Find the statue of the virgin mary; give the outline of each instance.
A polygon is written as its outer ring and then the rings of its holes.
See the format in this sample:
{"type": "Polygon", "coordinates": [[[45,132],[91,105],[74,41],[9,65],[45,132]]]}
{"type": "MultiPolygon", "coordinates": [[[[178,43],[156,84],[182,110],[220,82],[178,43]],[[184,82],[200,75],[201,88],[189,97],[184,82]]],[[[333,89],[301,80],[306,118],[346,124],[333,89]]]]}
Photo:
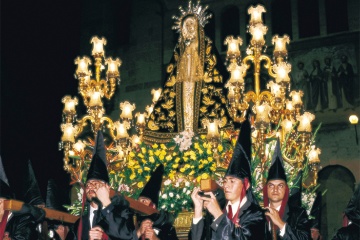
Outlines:
{"type": "Polygon", "coordinates": [[[220,57],[211,40],[204,35],[204,27],[211,15],[206,14],[207,6],[203,8],[199,3],[193,5],[190,1],[186,10],[179,6],[181,16],[174,16],[175,24],[172,28],[179,32],[179,40],[174,50],[173,56],[167,67],[166,74],[166,81],[160,97],[156,103],[150,116],[144,134],[144,140],[148,142],[167,142],[183,131],[190,131],[197,135],[206,132],[202,125],[203,119],[213,120],[217,119],[221,121],[221,129],[232,127],[231,120],[226,108],[226,99],[224,91],[224,82],[228,77],[228,73],[224,65],[221,61],[220,57]]]}

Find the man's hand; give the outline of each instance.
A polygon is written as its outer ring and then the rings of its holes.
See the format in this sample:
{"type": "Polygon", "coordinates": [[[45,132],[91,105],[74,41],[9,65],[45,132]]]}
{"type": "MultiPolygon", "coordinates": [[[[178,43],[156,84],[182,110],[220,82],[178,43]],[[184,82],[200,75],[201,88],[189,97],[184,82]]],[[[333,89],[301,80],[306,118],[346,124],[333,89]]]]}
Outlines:
{"type": "Polygon", "coordinates": [[[144,235],[145,237],[145,239],[154,240],[160,240],[157,236],[154,230],[155,229],[149,228],[147,228],[144,235]]]}
{"type": "Polygon", "coordinates": [[[203,216],[202,214],[203,206],[203,202],[202,198],[198,195],[198,192],[201,190],[197,187],[194,187],[193,191],[191,195],[192,200],[194,204],[194,218],[199,218],[203,216]]]}
{"type": "Polygon", "coordinates": [[[284,223],[279,215],[278,211],[275,209],[270,207],[266,207],[269,211],[264,213],[266,214],[265,215],[269,217],[270,217],[272,222],[281,229],[284,227],[285,223],[285,221],[284,223]]]}
{"type": "Polygon", "coordinates": [[[137,231],[137,235],[139,239],[140,237],[140,236],[144,235],[147,229],[152,229],[153,222],[151,220],[147,219],[143,221],[142,221],[140,226],[138,230],[137,231]]]}
{"type": "Polygon", "coordinates": [[[96,226],[96,227],[90,229],[89,234],[90,240],[98,240],[102,239],[103,234],[103,230],[99,227],[96,226]]]}
{"type": "Polygon", "coordinates": [[[216,219],[223,214],[223,211],[221,210],[219,205],[215,196],[212,192],[207,192],[204,194],[209,195],[210,195],[211,198],[204,197],[200,197],[202,198],[200,199],[204,201],[204,208],[208,210],[214,217],[216,219]]]}
{"type": "Polygon", "coordinates": [[[110,194],[110,186],[106,184],[103,184],[99,186],[99,187],[96,191],[96,195],[97,197],[101,202],[103,206],[103,207],[107,207],[110,203],[111,205],[110,194]]]}

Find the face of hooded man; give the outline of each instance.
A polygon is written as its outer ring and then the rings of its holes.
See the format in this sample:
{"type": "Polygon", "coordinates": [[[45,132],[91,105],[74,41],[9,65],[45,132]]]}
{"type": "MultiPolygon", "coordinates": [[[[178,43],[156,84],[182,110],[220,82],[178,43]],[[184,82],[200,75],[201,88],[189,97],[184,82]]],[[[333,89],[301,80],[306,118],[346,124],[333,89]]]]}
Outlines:
{"type": "Polygon", "coordinates": [[[285,181],[283,180],[269,180],[266,186],[267,187],[268,197],[271,203],[278,203],[282,201],[285,195],[286,185],[287,185],[285,181]]]}
{"type": "Polygon", "coordinates": [[[106,183],[102,181],[98,180],[95,180],[91,179],[93,180],[89,180],[86,182],[86,186],[85,190],[87,198],[90,201],[97,196],[96,193],[97,190],[104,185],[106,185],[106,183]]]}
{"type": "Polygon", "coordinates": [[[232,203],[236,203],[235,202],[240,200],[240,196],[243,188],[244,186],[242,181],[241,179],[229,176],[228,176],[226,177],[225,177],[223,185],[224,188],[225,198],[232,203]]]}

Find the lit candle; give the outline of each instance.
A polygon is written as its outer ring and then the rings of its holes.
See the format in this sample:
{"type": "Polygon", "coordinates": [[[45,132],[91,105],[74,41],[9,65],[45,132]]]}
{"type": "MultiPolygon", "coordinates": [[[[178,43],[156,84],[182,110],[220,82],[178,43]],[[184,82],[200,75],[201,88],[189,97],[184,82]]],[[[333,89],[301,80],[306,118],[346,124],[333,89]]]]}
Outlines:
{"type": "Polygon", "coordinates": [[[284,130],[285,134],[289,133],[292,129],[293,125],[294,124],[292,120],[284,119],[281,123],[282,129],[284,130]]]}
{"type": "Polygon", "coordinates": [[[358,117],[355,115],[351,115],[349,118],[350,123],[355,125],[356,124],[358,123],[358,117]]]}
{"type": "Polygon", "coordinates": [[[242,44],[242,39],[239,37],[235,38],[232,36],[228,36],[225,40],[224,44],[228,46],[227,55],[227,57],[232,58],[236,58],[240,57],[241,53],[240,52],[239,46],[243,45],[242,44]]]}
{"type": "Polygon", "coordinates": [[[106,40],[103,36],[100,40],[97,36],[95,36],[91,39],[92,40],[89,42],[93,44],[92,55],[99,55],[103,56],[104,54],[104,47],[106,44],[106,40]]]}
{"type": "Polygon", "coordinates": [[[108,69],[107,71],[108,75],[110,73],[118,74],[119,73],[118,69],[121,65],[122,63],[120,59],[118,58],[115,59],[117,60],[112,60],[112,58],[110,57],[106,59],[105,64],[108,65],[108,69]]]}
{"type": "Polygon", "coordinates": [[[244,76],[246,72],[246,70],[247,68],[245,64],[241,64],[240,67],[236,62],[232,62],[229,66],[227,70],[231,72],[231,74],[229,82],[232,83],[244,83],[243,75],[244,76]]]}
{"type": "Polygon", "coordinates": [[[292,101],[291,101],[287,99],[286,102],[286,109],[290,111],[293,111],[294,109],[292,101]]]}
{"type": "Polygon", "coordinates": [[[83,150],[85,149],[85,143],[84,145],[83,141],[79,140],[73,145],[73,147],[76,151],[80,153],[84,151],[83,150]]]}
{"type": "Polygon", "coordinates": [[[233,102],[235,99],[235,87],[231,85],[229,85],[227,86],[229,91],[228,92],[228,96],[227,96],[230,102],[233,102]]]}
{"type": "Polygon", "coordinates": [[[281,55],[281,56],[285,56],[287,53],[286,44],[288,44],[290,43],[290,39],[288,35],[284,35],[283,37],[278,37],[280,36],[276,35],[272,38],[272,44],[274,44],[274,56],[281,55]]]}
{"type": "Polygon", "coordinates": [[[270,81],[267,85],[267,89],[271,89],[271,93],[276,97],[280,97],[281,93],[280,89],[280,85],[272,81],[270,81]]]}
{"type": "Polygon", "coordinates": [[[147,114],[145,113],[141,113],[137,112],[135,115],[135,116],[137,119],[137,124],[140,125],[144,124],[145,122],[145,118],[146,120],[147,114]]]}
{"type": "Polygon", "coordinates": [[[129,127],[130,126],[128,122],[121,123],[118,121],[117,121],[114,123],[114,127],[116,131],[116,139],[127,138],[129,137],[127,130],[129,127]]]}
{"type": "Polygon", "coordinates": [[[264,36],[266,33],[268,29],[267,27],[262,24],[258,24],[250,26],[249,30],[251,35],[252,35],[251,44],[254,45],[259,45],[261,46],[265,44],[265,41],[264,36]]]}
{"type": "Polygon", "coordinates": [[[140,143],[141,141],[140,137],[136,135],[134,135],[131,137],[132,147],[134,147],[140,143]]]}
{"type": "Polygon", "coordinates": [[[78,99],[75,97],[72,99],[70,96],[66,95],[68,96],[64,96],[62,100],[62,103],[64,103],[64,107],[63,112],[66,113],[75,113],[76,111],[75,112],[75,107],[78,103],[78,99]]]}
{"type": "Polygon", "coordinates": [[[308,112],[306,112],[302,115],[297,117],[297,119],[299,122],[298,131],[301,132],[310,132],[312,131],[311,122],[315,119],[315,115],[312,114],[308,112]]]}
{"type": "Polygon", "coordinates": [[[132,111],[135,110],[136,107],[135,104],[131,104],[130,102],[126,101],[121,103],[120,104],[120,108],[122,111],[122,112],[120,116],[120,118],[125,119],[132,119],[132,111]]]}
{"type": "Polygon", "coordinates": [[[302,99],[303,93],[300,89],[299,91],[294,91],[290,92],[289,96],[292,97],[292,101],[293,105],[302,105],[302,99]]]}
{"type": "Polygon", "coordinates": [[[78,128],[77,126],[74,126],[70,123],[64,123],[66,124],[61,124],[61,129],[63,133],[63,135],[61,139],[64,142],[70,142],[74,143],[75,141],[75,133],[77,132],[78,128]]]}
{"type": "Polygon", "coordinates": [[[273,69],[276,75],[276,79],[275,79],[277,83],[284,82],[288,83],[289,82],[290,82],[289,72],[291,71],[291,64],[284,62],[280,62],[279,64],[275,64],[273,65],[273,69]]]}
{"type": "Polygon", "coordinates": [[[101,95],[102,94],[98,91],[93,91],[91,95],[90,96],[89,106],[91,107],[102,106],[101,95]]]}
{"type": "Polygon", "coordinates": [[[81,58],[77,57],[74,62],[76,63],[74,64],[78,66],[77,67],[76,74],[82,74],[89,75],[89,72],[88,67],[91,63],[91,61],[88,57],[84,57],[80,59],[81,58]]]}
{"type": "Polygon", "coordinates": [[[255,6],[257,7],[252,6],[248,8],[248,14],[250,15],[250,19],[249,24],[252,25],[253,25],[264,22],[262,20],[262,13],[266,12],[265,7],[259,4],[259,5],[255,6]]]}
{"type": "Polygon", "coordinates": [[[220,120],[216,119],[212,122],[211,122],[207,119],[203,121],[204,125],[207,129],[207,139],[215,139],[213,138],[219,139],[220,137],[219,130],[219,126],[221,122],[220,120]]]}
{"type": "Polygon", "coordinates": [[[272,109],[267,102],[262,103],[264,104],[259,105],[255,105],[253,108],[253,112],[256,113],[255,123],[266,123],[266,124],[270,123],[270,121],[269,114],[272,109]]]}
{"type": "Polygon", "coordinates": [[[152,89],[151,92],[152,96],[153,94],[152,102],[155,103],[157,102],[162,92],[162,90],[160,87],[159,89],[155,90],[157,89],[152,89]]]}
{"type": "Polygon", "coordinates": [[[147,116],[150,116],[153,111],[154,105],[153,104],[151,105],[147,105],[146,108],[147,114],[148,112],[147,116]]]}
{"type": "Polygon", "coordinates": [[[318,148],[316,148],[316,150],[314,145],[312,145],[308,155],[309,161],[310,164],[319,163],[320,163],[320,159],[319,159],[318,155],[321,154],[321,150],[318,148]]]}

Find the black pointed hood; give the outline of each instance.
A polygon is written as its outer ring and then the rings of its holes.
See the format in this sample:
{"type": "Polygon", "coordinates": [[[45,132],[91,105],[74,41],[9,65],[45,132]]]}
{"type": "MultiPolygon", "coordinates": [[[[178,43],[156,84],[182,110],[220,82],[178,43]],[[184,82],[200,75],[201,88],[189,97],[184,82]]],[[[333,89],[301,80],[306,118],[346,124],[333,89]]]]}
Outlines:
{"type": "Polygon", "coordinates": [[[316,193],[317,194],[310,212],[310,220],[311,228],[314,228],[319,230],[320,232],[321,230],[321,211],[322,195],[320,191],[316,193]]]}
{"type": "Polygon", "coordinates": [[[293,180],[293,184],[290,193],[289,200],[289,204],[291,204],[294,206],[301,206],[302,204],[301,196],[302,188],[302,178],[303,172],[304,171],[300,170],[297,175],[295,179],[293,180]]]}
{"type": "Polygon", "coordinates": [[[345,212],[345,214],[348,218],[350,220],[355,223],[359,224],[360,222],[360,183],[359,183],[350,200],[344,212],[345,212]]]}
{"type": "Polygon", "coordinates": [[[5,172],[2,161],[1,156],[0,157],[0,197],[8,199],[12,199],[14,196],[13,197],[13,192],[11,191],[7,177],[5,173],[5,172]]]}
{"type": "Polygon", "coordinates": [[[153,203],[157,206],[158,206],[159,194],[161,187],[163,174],[164,172],[164,168],[163,164],[160,164],[152,174],[150,179],[147,183],[142,191],[139,196],[145,197],[151,199],[153,203]]]}
{"type": "Polygon", "coordinates": [[[56,210],[66,212],[66,210],[63,206],[62,203],[63,197],[62,199],[63,194],[60,194],[63,192],[61,192],[56,184],[54,179],[49,179],[48,182],[47,186],[46,201],[45,205],[46,207],[47,208],[56,210]]]}
{"type": "Polygon", "coordinates": [[[41,195],[41,193],[35,175],[32,165],[30,160],[28,160],[27,168],[23,178],[22,191],[22,199],[23,201],[32,205],[43,205],[44,201],[41,195]]]}
{"type": "Polygon", "coordinates": [[[272,160],[272,163],[268,173],[267,181],[272,180],[284,180],[286,183],[287,181],[286,175],[284,167],[283,162],[279,139],[277,139],[277,141],[274,153],[272,160]]]}
{"type": "Polygon", "coordinates": [[[109,183],[109,178],[107,169],[106,150],[105,146],[104,139],[102,132],[99,130],[97,133],[92,159],[88,172],[87,177],[87,181],[91,179],[105,181],[103,182],[109,183]]]}
{"type": "Polygon", "coordinates": [[[250,168],[251,152],[251,130],[250,123],[247,117],[241,126],[240,132],[235,147],[232,157],[231,161],[225,174],[225,176],[232,176],[241,179],[248,178],[251,184],[251,172],[250,168]]]}

